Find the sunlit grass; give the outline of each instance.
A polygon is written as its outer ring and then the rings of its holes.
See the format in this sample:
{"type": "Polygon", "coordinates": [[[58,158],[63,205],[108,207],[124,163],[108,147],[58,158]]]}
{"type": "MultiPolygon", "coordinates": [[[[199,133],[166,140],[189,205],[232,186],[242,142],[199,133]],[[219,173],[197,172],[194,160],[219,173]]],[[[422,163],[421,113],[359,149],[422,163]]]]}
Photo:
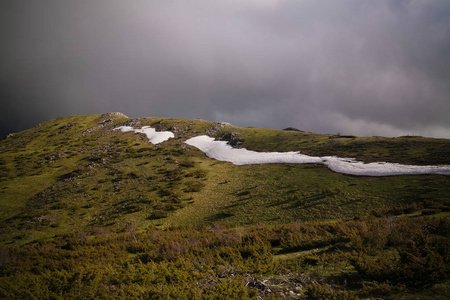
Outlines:
{"type": "Polygon", "coordinates": [[[239,166],[206,158],[204,153],[183,143],[187,138],[208,133],[218,138],[229,132],[236,133],[245,148],[261,151],[300,151],[304,153],[361,157],[366,160],[390,160],[413,163],[446,163],[449,140],[428,139],[417,137],[391,139],[378,137],[361,138],[255,128],[242,128],[195,119],[142,118],[134,120],[138,126],[151,126],[159,130],[172,130],[176,137],[158,145],[149,144],[143,135],[112,130],[130,120],[121,116],[88,115],[67,117],[45,122],[29,130],[16,134],[0,143],[0,218],[2,222],[0,236],[2,243],[25,243],[38,238],[101,227],[120,232],[129,222],[137,222],[140,229],[155,225],[165,228],[173,226],[208,225],[220,223],[236,226],[259,223],[278,224],[294,221],[336,220],[367,215],[376,209],[432,201],[436,203],[449,201],[450,186],[448,177],[435,175],[382,177],[378,178],[350,176],[336,173],[321,165],[276,164],[239,166]]]}

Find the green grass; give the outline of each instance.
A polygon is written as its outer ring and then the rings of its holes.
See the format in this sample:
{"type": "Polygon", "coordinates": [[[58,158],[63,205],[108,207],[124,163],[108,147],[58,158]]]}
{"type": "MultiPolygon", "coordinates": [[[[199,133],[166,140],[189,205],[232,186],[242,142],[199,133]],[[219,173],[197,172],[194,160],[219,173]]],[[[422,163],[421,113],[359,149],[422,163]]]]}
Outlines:
{"type": "MultiPolygon", "coordinates": [[[[46,236],[52,236],[73,231],[87,230],[95,226],[110,227],[114,230],[122,228],[131,221],[138,220],[141,227],[145,227],[156,217],[164,216],[184,206],[191,198],[191,194],[195,193],[203,187],[204,176],[180,147],[182,138],[178,136],[164,147],[149,144],[142,135],[112,131],[114,127],[121,125],[127,120],[120,117],[114,117],[102,127],[106,116],[75,116],[49,121],[27,131],[16,134],[1,143],[2,180],[0,184],[1,224],[0,236],[4,243],[22,243],[46,236]]],[[[194,123],[186,119],[179,122],[183,127],[190,126],[189,130],[201,130],[208,122],[201,121],[194,123]]],[[[166,126],[163,119],[143,119],[143,125],[166,126]]],[[[179,135],[187,134],[180,131],[179,135]]]]}
{"type": "MultiPolygon", "coordinates": [[[[445,155],[450,147],[450,140],[415,137],[391,138],[359,138],[255,128],[242,128],[195,119],[144,118],[129,119],[119,115],[89,115],[61,118],[43,123],[0,142],[0,244],[22,244],[41,238],[100,227],[113,231],[120,230],[131,222],[137,222],[140,229],[152,226],[167,228],[172,226],[209,225],[220,223],[235,226],[258,223],[279,224],[294,221],[312,221],[335,220],[371,214],[375,210],[418,204],[420,209],[436,209],[423,202],[448,203],[450,192],[449,178],[445,176],[399,176],[375,178],[350,176],[332,172],[323,165],[306,165],[280,164],[237,166],[207,158],[202,152],[183,143],[189,137],[209,133],[218,138],[233,132],[246,148],[261,151],[296,151],[316,155],[334,155],[359,157],[367,161],[376,159],[421,164],[446,163],[450,155],[445,155]],[[149,144],[144,135],[111,130],[131,120],[136,127],[148,125],[161,130],[172,130],[176,137],[158,145],[149,144]]],[[[449,204],[439,209],[445,212],[449,204]]]]}
{"type": "Polygon", "coordinates": [[[6,298],[40,297],[56,298],[81,296],[87,297],[200,298],[212,299],[228,294],[230,298],[283,297],[290,299],[316,294],[323,298],[355,299],[355,295],[391,299],[446,299],[448,295],[448,217],[450,213],[450,177],[435,175],[376,177],[359,177],[335,173],[322,165],[271,164],[238,166],[210,159],[199,150],[184,143],[186,139],[197,135],[210,134],[217,138],[233,136],[240,146],[259,151],[298,151],[312,155],[334,155],[357,158],[366,161],[387,161],[412,164],[450,164],[450,140],[415,137],[390,138],[337,136],[256,128],[242,128],[195,119],[140,118],[130,119],[120,115],[90,115],[61,118],[43,123],[0,142],[0,295],[6,298]],[[174,131],[176,137],[158,145],[149,144],[144,135],[111,130],[126,123],[174,131]],[[270,296],[246,285],[255,278],[264,281],[274,290],[270,296]]]}
{"type": "Polygon", "coordinates": [[[306,132],[297,132],[257,128],[242,128],[231,126],[227,126],[216,133],[216,137],[220,137],[227,133],[233,132],[237,133],[243,142],[242,146],[248,149],[258,151],[299,151],[304,154],[315,156],[324,156],[333,155],[343,157],[353,157],[365,162],[375,162],[379,161],[394,162],[405,164],[450,164],[450,143],[448,139],[444,139],[426,138],[418,136],[409,136],[393,138],[379,137],[354,137],[331,135],[318,134],[306,132]]]}
{"type": "Polygon", "coordinates": [[[208,172],[208,180],[204,189],[194,197],[194,203],[178,211],[167,219],[168,224],[179,225],[185,225],[191,223],[209,223],[220,222],[232,224],[249,224],[259,222],[277,224],[296,220],[305,221],[351,218],[358,215],[367,215],[373,210],[380,207],[391,207],[402,204],[421,203],[428,199],[438,202],[448,200],[450,189],[447,178],[443,176],[401,176],[377,178],[348,176],[331,172],[326,167],[313,165],[263,165],[237,166],[227,163],[213,161],[206,165],[208,172]]]}

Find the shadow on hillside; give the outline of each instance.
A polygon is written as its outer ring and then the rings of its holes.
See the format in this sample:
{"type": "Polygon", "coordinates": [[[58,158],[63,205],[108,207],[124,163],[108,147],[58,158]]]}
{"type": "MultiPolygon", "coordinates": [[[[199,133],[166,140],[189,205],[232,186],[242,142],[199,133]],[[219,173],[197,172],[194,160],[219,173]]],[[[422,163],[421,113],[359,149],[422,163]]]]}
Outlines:
{"type": "Polygon", "coordinates": [[[210,222],[217,222],[230,217],[234,216],[234,214],[230,213],[221,212],[213,215],[207,218],[205,218],[205,221],[210,222]]]}
{"type": "Polygon", "coordinates": [[[302,196],[301,198],[297,196],[290,197],[289,199],[283,201],[279,201],[274,203],[268,204],[267,207],[272,207],[285,205],[289,205],[290,206],[286,208],[296,208],[301,206],[304,207],[311,207],[315,205],[315,202],[317,202],[323,199],[337,195],[337,193],[335,192],[329,191],[325,191],[318,194],[311,195],[307,196],[302,196]],[[306,206],[305,205],[305,204],[310,204],[306,206]]]}

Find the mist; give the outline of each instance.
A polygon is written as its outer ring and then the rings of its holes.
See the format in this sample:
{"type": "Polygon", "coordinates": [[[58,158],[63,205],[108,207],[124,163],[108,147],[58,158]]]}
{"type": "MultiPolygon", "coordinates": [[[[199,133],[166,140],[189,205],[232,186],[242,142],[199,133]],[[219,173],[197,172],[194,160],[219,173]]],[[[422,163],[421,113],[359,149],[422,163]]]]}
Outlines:
{"type": "Polygon", "coordinates": [[[379,135],[386,136],[415,135],[450,138],[450,1],[390,0],[371,1],[367,0],[256,0],[248,1],[226,0],[190,0],[130,1],[108,0],[87,1],[49,0],[44,1],[4,0],[0,12],[0,32],[2,37],[0,79],[0,136],[23,130],[47,120],[67,115],[100,113],[119,111],[131,117],[181,117],[230,122],[235,125],[281,129],[289,126],[317,133],[338,133],[365,136],[379,135]]]}

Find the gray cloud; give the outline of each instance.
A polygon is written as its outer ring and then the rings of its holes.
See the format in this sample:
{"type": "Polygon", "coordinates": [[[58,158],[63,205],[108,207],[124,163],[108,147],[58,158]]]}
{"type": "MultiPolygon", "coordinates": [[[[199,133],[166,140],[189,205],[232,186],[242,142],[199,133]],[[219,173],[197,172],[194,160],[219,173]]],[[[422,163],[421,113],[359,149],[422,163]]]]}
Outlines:
{"type": "Polygon", "coordinates": [[[0,11],[0,32],[3,39],[0,51],[0,95],[2,103],[0,123],[1,135],[27,128],[39,122],[59,116],[120,111],[131,116],[196,117],[217,121],[228,121],[237,125],[281,128],[292,126],[313,132],[393,136],[411,134],[450,138],[450,2],[445,0],[426,1],[414,0],[391,1],[347,0],[254,0],[250,1],[222,0],[86,1],[51,0],[41,1],[5,0],[0,11]]]}

